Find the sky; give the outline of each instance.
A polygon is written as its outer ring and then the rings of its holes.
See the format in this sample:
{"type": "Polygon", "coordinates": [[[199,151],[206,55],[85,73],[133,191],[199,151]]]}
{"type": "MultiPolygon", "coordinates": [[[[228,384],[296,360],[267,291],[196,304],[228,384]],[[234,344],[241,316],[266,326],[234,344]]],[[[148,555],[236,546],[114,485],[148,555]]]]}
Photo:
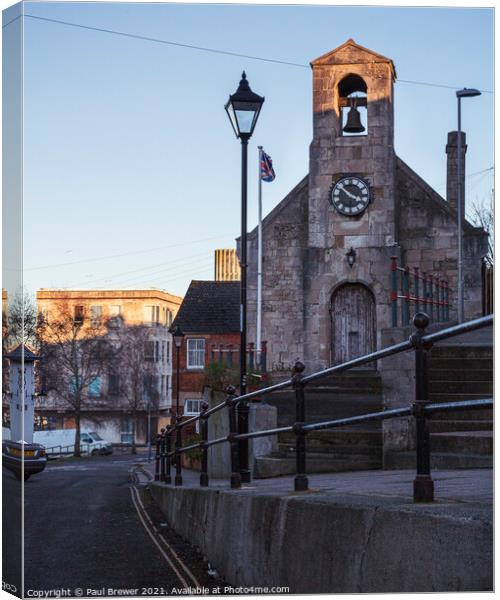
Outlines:
{"type": "MultiPolygon", "coordinates": [[[[312,95],[310,61],[350,39],[394,60],[399,80],[395,86],[395,152],[441,194],[446,193],[446,133],[456,128],[456,101],[454,89],[406,83],[400,80],[446,85],[452,88],[472,87],[493,91],[493,9],[240,5],[24,2],[24,17],[10,24],[4,13],[4,65],[17,59],[6,28],[24,28],[24,241],[24,286],[30,293],[41,287],[99,288],[156,287],[184,296],[191,279],[213,279],[213,249],[233,246],[240,229],[241,146],[233,133],[223,105],[235,90],[244,69],[253,91],[266,98],[249,150],[249,230],[257,221],[257,145],[262,145],[273,160],[277,176],[273,183],[264,183],[264,215],[272,209],[308,172],[308,149],[312,136],[312,95]],[[43,20],[47,19],[303,65],[291,66],[142,40],[43,20]]],[[[462,101],[462,125],[468,136],[466,202],[489,202],[493,183],[493,93],[462,101]]],[[[5,280],[12,281],[17,265],[4,256],[5,280]]]]}

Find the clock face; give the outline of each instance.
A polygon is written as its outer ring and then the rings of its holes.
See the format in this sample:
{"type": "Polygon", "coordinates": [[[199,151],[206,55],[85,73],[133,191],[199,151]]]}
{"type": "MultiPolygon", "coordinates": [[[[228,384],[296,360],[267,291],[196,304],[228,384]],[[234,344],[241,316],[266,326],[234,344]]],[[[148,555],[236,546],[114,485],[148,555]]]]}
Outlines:
{"type": "Polygon", "coordinates": [[[370,191],[368,183],[365,180],[355,176],[346,176],[336,182],[332,188],[331,195],[331,202],[338,212],[347,216],[355,216],[361,214],[367,207],[370,201],[370,191]]]}

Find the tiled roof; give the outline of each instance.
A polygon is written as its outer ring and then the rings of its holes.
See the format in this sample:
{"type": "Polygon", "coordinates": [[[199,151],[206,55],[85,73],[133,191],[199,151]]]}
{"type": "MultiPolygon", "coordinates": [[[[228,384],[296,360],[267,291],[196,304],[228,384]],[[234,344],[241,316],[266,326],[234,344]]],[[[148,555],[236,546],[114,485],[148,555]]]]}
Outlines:
{"type": "Polygon", "coordinates": [[[239,333],[239,325],[240,281],[205,281],[193,280],[190,285],[174,321],[173,327],[178,325],[184,333],[239,333]]]}

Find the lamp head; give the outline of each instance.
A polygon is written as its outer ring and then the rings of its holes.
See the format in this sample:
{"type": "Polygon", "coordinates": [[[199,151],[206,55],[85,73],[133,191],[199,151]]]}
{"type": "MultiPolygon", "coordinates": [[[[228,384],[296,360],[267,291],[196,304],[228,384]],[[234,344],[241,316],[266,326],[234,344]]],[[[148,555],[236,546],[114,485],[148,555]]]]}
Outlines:
{"type": "Polygon", "coordinates": [[[236,136],[241,139],[249,139],[252,135],[259,116],[260,111],[265,99],[252,91],[246,78],[246,73],[243,72],[237,91],[230,96],[225,108],[236,136]]]}
{"type": "Polygon", "coordinates": [[[462,98],[473,97],[481,95],[481,93],[479,90],[472,88],[463,88],[462,90],[458,90],[456,93],[457,98],[462,98]]]}

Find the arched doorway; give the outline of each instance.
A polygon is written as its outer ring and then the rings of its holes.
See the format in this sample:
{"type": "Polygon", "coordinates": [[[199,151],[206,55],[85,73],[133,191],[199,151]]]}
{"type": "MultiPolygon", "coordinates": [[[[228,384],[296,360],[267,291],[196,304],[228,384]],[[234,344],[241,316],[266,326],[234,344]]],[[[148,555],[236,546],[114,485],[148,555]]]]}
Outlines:
{"type": "MultiPolygon", "coordinates": [[[[372,293],[365,285],[357,283],[347,283],[338,288],[332,295],[331,308],[331,354],[332,364],[335,365],[376,350],[376,315],[374,298],[372,293]]],[[[374,369],[376,365],[372,363],[370,367],[374,369]]]]}

